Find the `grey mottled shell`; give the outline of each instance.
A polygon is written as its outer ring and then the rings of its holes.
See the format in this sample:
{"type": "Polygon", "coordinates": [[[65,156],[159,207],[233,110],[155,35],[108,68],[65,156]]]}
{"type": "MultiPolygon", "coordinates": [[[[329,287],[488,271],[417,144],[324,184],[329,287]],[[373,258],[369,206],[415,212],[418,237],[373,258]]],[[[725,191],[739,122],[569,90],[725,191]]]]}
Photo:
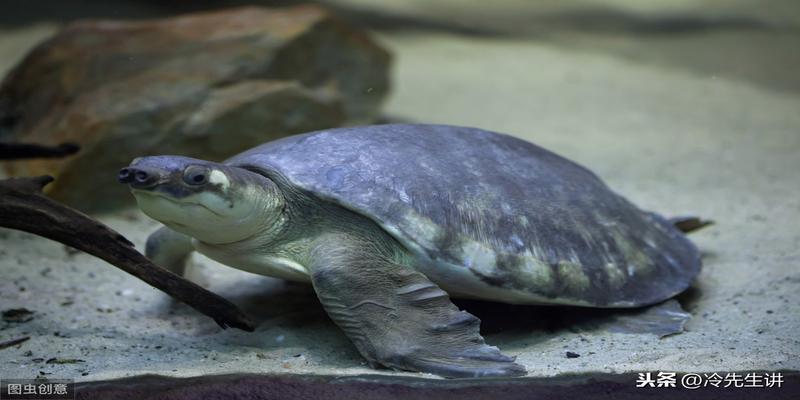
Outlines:
{"type": "Polygon", "coordinates": [[[229,160],[226,164],[255,167],[279,173],[291,183],[323,199],[334,202],[369,217],[428,262],[421,269],[439,284],[446,283],[447,290],[469,295],[471,291],[484,291],[479,297],[522,303],[544,303],[610,307],[637,306],[661,301],[686,289],[700,270],[699,251],[677,229],[657,215],[642,211],[614,192],[587,169],[528,142],[505,135],[472,128],[435,125],[380,125],[328,130],[293,136],[256,147],[229,160]]]}

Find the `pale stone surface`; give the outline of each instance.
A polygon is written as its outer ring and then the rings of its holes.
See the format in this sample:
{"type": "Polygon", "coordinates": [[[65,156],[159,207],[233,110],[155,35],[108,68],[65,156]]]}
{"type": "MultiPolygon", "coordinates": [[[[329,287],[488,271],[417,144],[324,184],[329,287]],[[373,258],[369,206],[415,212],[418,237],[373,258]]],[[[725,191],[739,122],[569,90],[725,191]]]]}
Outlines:
{"type": "MultiPolygon", "coordinates": [[[[684,69],[555,42],[433,34],[387,33],[380,38],[397,56],[393,94],[388,104],[388,114],[404,119],[475,126],[510,133],[538,143],[591,168],[616,190],[644,208],[671,215],[694,214],[715,220],[717,224],[691,236],[706,256],[696,289],[679,299],[694,316],[685,333],[660,339],[653,335],[613,333],[581,324],[554,323],[552,310],[479,306],[475,311],[486,321],[487,339],[527,367],[531,376],[550,376],[564,373],[645,371],[718,371],[800,369],[800,271],[800,186],[796,181],[800,163],[800,96],[796,91],[777,89],[735,74],[706,75],[691,68],[692,58],[684,69]],[[579,358],[566,358],[566,350],[580,354],[579,358]]],[[[37,311],[32,322],[0,325],[0,341],[30,334],[31,341],[0,351],[0,376],[33,377],[40,372],[87,380],[151,373],[178,376],[238,372],[273,372],[353,375],[379,372],[368,369],[344,336],[327,320],[309,289],[233,271],[195,255],[193,278],[240,304],[261,323],[255,333],[219,330],[212,321],[166,299],[164,295],[88,255],[67,255],[59,244],[10,231],[0,232],[1,308],[24,307],[37,311]],[[59,365],[33,361],[53,357],[80,358],[86,363],[59,365]]],[[[154,225],[136,211],[103,217],[140,246],[154,225]]],[[[695,33],[694,41],[710,40],[713,53],[714,34],[695,33]]],[[[795,64],[774,67],[797,70],[795,64]]]]}

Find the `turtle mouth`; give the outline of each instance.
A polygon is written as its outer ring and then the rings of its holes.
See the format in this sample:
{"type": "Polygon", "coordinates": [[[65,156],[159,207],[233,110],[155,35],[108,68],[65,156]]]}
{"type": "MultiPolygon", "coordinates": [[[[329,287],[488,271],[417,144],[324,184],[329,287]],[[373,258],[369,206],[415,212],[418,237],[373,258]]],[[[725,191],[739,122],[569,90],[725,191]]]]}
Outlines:
{"type": "Polygon", "coordinates": [[[135,195],[133,196],[144,195],[154,197],[165,200],[174,204],[182,207],[187,206],[192,206],[201,207],[213,214],[220,217],[224,217],[223,215],[205,205],[201,203],[177,198],[161,192],[153,190],[153,188],[147,189],[143,189],[131,188],[131,192],[135,195]]]}

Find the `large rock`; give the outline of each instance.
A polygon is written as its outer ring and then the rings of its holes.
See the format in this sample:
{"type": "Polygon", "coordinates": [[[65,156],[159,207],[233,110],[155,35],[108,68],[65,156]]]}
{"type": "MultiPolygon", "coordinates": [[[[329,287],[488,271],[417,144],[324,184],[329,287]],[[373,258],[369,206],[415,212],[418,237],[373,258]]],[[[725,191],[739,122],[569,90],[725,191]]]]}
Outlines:
{"type": "Polygon", "coordinates": [[[0,140],[54,144],[66,141],[80,142],[84,150],[78,155],[62,160],[29,161],[5,166],[11,175],[56,174],[57,178],[47,194],[82,210],[93,211],[115,207],[130,198],[115,181],[116,171],[137,156],[152,154],[180,154],[217,161],[260,143],[290,134],[341,125],[367,122],[375,118],[388,89],[389,54],[363,33],[315,6],[301,6],[282,9],[248,7],[148,21],[87,21],[70,24],[57,35],[39,45],[7,75],[0,88],[0,140]]]}

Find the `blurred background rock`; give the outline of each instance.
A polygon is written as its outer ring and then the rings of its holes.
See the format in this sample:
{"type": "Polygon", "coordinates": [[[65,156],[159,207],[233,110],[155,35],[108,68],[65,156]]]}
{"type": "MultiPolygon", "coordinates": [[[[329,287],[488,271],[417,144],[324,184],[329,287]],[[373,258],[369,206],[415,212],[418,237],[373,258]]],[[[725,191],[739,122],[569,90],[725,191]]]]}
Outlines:
{"type": "Polygon", "coordinates": [[[86,211],[109,209],[128,199],[125,188],[115,184],[113,172],[140,155],[175,154],[220,161],[255,145],[291,134],[344,125],[374,122],[388,89],[389,54],[369,38],[367,34],[316,6],[302,6],[279,9],[245,7],[189,14],[178,17],[138,21],[90,20],[71,23],[33,49],[6,77],[0,89],[0,139],[50,145],[70,141],[82,144],[83,152],[63,160],[37,160],[7,164],[10,175],[57,175],[57,181],[46,191],[51,197],[86,211]]]}
{"type": "MultiPolygon", "coordinates": [[[[321,4],[355,24],[382,32],[445,32],[509,39],[529,39],[600,52],[608,52],[637,61],[660,63],[697,72],[736,77],[783,89],[800,90],[800,76],[783,66],[800,62],[800,51],[796,45],[800,20],[800,8],[795,0],[685,0],[663,1],[613,0],[578,0],[567,2],[555,0],[501,0],[497,1],[447,0],[332,0],[314,1],[280,0],[271,1],[209,0],[164,2],[153,0],[78,1],[6,0],[0,15],[0,24],[6,28],[26,27],[28,44],[50,34],[53,24],[84,18],[147,18],[248,4],[279,6],[299,4],[321,4]]],[[[22,36],[16,41],[6,41],[0,50],[5,59],[29,48],[22,36]]],[[[0,64],[0,73],[9,66],[0,64]]]]}

